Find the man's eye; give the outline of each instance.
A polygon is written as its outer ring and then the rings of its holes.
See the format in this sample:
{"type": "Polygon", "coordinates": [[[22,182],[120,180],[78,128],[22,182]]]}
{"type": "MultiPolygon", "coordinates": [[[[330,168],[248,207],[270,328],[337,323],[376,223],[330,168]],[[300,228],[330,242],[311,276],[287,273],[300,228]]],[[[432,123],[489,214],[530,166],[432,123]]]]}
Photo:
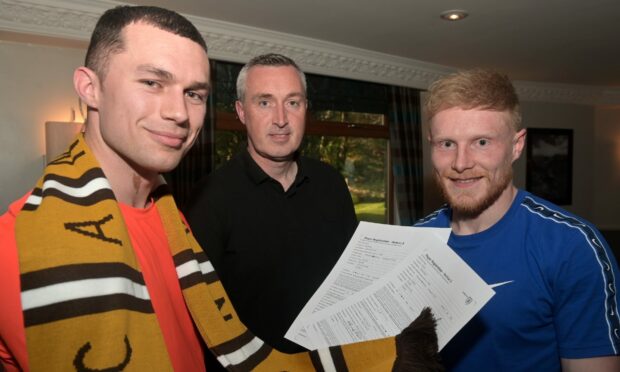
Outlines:
{"type": "Polygon", "coordinates": [[[454,144],[452,142],[448,141],[441,141],[439,144],[439,145],[441,148],[445,148],[447,149],[452,148],[454,144]]]}
{"type": "Polygon", "coordinates": [[[269,105],[269,101],[265,100],[262,100],[258,101],[259,108],[260,107],[268,107],[269,105]]]}
{"type": "Polygon", "coordinates": [[[206,102],[205,101],[205,96],[202,95],[198,93],[191,91],[190,91],[186,93],[189,98],[200,103],[206,102]]]}
{"type": "Polygon", "coordinates": [[[300,102],[295,100],[292,100],[288,102],[289,106],[295,107],[299,107],[300,106],[300,102]]]}
{"type": "Polygon", "coordinates": [[[487,139],[479,139],[478,141],[478,145],[481,146],[487,146],[489,142],[488,141],[487,139]]]}
{"type": "Polygon", "coordinates": [[[150,87],[155,87],[160,86],[158,85],[160,84],[153,80],[143,80],[142,83],[150,87]]]}

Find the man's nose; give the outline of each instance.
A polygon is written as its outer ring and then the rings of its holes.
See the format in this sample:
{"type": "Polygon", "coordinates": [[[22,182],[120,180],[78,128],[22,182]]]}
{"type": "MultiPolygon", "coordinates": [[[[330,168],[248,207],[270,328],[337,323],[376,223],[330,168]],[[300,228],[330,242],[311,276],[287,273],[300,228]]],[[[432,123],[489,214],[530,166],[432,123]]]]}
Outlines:
{"type": "Polygon", "coordinates": [[[188,118],[187,101],[184,92],[173,91],[168,93],[164,99],[161,107],[161,114],[164,119],[175,121],[178,125],[187,122],[188,118]]]}
{"type": "Polygon", "coordinates": [[[274,117],[274,124],[278,126],[279,127],[283,127],[287,125],[288,123],[286,108],[284,104],[277,104],[274,109],[275,110],[274,117]]]}
{"type": "Polygon", "coordinates": [[[473,167],[473,159],[472,155],[467,147],[468,146],[459,146],[457,149],[455,158],[453,163],[453,167],[457,172],[461,172],[465,170],[473,167]]]}

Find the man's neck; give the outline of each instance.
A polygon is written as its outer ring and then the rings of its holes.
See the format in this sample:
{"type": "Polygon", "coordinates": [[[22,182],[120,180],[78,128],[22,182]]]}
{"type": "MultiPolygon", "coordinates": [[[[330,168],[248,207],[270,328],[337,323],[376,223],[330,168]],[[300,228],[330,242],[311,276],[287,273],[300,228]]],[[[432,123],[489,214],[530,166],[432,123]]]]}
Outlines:
{"type": "Polygon", "coordinates": [[[493,204],[478,215],[474,216],[469,216],[461,215],[455,211],[453,211],[451,226],[453,232],[457,235],[469,235],[485,231],[497,223],[506,213],[510,208],[517,194],[518,190],[514,185],[510,184],[493,204]]]}
{"type": "Polygon", "coordinates": [[[263,171],[272,178],[281,184],[281,185],[286,192],[293,183],[296,177],[298,169],[297,164],[294,159],[279,161],[272,160],[262,156],[253,151],[248,150],[252,158],[263,171]]]}
{"type": "Polygon", "coordinates": [[[88,134],[88,128],[85,134],[85,139],[93,154],[97,160],[107,179],[118,202],[137,208],[146,208],[150,202],[149,196],[154,189],[161,183],[161,177],[156,173],[139,172],[128,164],[124,159],[110,149],[104,146],[93,136],[88,134]]]}

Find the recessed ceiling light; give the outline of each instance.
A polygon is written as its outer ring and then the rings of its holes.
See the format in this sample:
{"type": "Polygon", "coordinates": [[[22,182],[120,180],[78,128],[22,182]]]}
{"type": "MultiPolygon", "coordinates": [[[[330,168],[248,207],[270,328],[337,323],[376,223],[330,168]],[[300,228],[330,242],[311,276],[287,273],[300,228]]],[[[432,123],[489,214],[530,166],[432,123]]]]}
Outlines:
{"type": "Polygon", "coordinates": [[[440,15],[441,18],[448,21],[456,21],[461,20],[467,17],[468,15],[467,11],[463,10],[449,10],[442,12],[440,15]]]}

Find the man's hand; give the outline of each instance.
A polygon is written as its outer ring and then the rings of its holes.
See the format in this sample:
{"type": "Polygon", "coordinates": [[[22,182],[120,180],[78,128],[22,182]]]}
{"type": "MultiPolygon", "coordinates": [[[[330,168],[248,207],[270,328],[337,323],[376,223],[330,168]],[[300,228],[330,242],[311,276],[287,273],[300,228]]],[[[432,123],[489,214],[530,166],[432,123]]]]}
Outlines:
{"type": "Polygon", "coordinates": [[[441,363],[438,351],[438,344],[436,330],[436,321],[430,309],[431,308],[424,308],[416,319],[396,337],[396,344],[397,356],[393,368],[393,372],[416,372],[445,371],[441,363]]]}

